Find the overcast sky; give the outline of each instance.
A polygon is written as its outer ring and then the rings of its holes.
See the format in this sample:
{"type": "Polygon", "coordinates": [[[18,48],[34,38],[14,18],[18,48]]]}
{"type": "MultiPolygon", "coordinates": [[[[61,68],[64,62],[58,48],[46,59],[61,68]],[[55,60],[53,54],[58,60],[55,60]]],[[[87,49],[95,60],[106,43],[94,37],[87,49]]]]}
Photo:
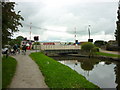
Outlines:
{"type": "Polygon", "coordinates": [[[88,37],[89,39],[88,32],[88,25],[91,25],[90,29],[91,33],[91,38],[95,40],[106,40],[106,41],[115,39],[114,34],[116,28],[117,14],[118,4],[118,0],[39,0],[39,2],[36,0],[22,1],[24,0],[11,0],[14,1],[17,3],[16,8],[15,6],[16,11],[21,11],[21,14],[24,18],[23,25],[22,29],[21,27],[19,28],[20,30],[19,32],[15,33],[14,37],[21,35],[28,38],[29,40],[30,36],[30,29],[32,33],[32,40],[34,36],[38,36],[40,37],[40,41],[74,41],[75,39],[75,26],[76,28],[76,35],[77,35],[76,39],[78,39],[80,41],[87,41],[88,37]],[[32,23],[31,26],[31,30],[30,27],[30,23],[32,23]]]}

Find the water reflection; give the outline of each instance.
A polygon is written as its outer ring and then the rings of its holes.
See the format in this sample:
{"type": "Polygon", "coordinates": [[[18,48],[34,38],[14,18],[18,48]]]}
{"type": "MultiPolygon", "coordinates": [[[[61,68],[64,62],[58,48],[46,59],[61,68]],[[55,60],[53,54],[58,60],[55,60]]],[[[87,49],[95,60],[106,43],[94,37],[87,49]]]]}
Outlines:
{"type": "Polygon", "coordinates": [[[120,77],[119,79],[120,73],[120,63],[118,62],[113,62],[106,60],[105,61],[97,59],[79,58],[81,57],[51,57],[54,58],[56,60],[57,60],[62,63],[68,66],[79,73],[86,77],[86,79],[92,82],[102,88],[117,88],[119,90],[120,88],[120,77]]]}
{"type": "Polygon", "coordinates": [[[117,84],[116,88],[118,89],[116,90],[120,90],[120,63],[117,63],[115,69],[116,78],[115,83],[117,84]]]}
{"type": "Polygon", "coordinates": [[[87,60],[80,61],[81,63],[81,68],[86,71],[91,71],[94,67],[95,63],[96,64],[95,60],[92,60],[91,59],[87,60]]]}

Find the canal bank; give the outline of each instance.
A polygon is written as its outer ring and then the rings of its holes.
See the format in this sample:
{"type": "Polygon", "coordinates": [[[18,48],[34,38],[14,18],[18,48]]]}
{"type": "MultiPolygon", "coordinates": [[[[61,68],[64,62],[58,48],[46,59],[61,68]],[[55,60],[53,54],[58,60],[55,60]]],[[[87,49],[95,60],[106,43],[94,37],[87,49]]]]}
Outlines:
{"type": "Polygon", "coordinates": [[[44,55],[44,54],[37,52],[39,53],[34,53],[30,54],[30,57],[37,63],[45,78],[45,81],[49,88],[99,88],[99,87],[92,83],[87,80],[86,79],[85,77],[80,74],[79,74],[75,71],[69,68],[68,66],[64,65],[49,57],[44,55]]]}
{"type": "Polygon", "coordinates": [[[55,55],[55,57],[53,56],[52,58],[67,66],[68,66],[72,69],[83,75],[85,78],[86,76],[86,79],[93,83],[97,85],[101,88],[115,88],[119,90],[120,88],[120,77],[119,79],[120,73],[120,62],[113,60],[104,59],[103,61],[103,59],[89,58],[91,59],[83,57],[63,56],[56,57],[55,55]]]}
{"type": "Polygon", "coordinates": [[[87,55],[74,54],[68,54],[68,56],[79,57],[90,58],[94,58],[98,59],[107,60],[105,59],[112,61],[119,61],[120,63],[120,58],[118,57],[112,57],[99,55],[95,55],[91,57],[87,55]]]}

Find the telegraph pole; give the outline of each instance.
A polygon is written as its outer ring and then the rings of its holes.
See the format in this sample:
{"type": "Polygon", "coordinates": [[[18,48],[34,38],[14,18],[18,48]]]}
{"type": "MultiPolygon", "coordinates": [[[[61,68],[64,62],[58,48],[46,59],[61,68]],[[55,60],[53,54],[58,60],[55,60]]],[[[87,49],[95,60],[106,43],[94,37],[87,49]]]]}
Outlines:
{"type": "Polygon", "coordinates": [[[75,30],[75,37],[74,35],[75,39],[75,43],[76,41],[76,27],[74,28],[75,30]]]}

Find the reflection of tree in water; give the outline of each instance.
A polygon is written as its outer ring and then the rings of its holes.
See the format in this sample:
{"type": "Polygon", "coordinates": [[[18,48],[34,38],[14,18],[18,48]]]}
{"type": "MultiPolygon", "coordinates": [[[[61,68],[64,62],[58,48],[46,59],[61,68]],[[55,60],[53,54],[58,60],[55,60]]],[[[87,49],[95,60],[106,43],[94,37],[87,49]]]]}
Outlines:
{"type": "Polygon", "coordinates": [[[89,60],[84,60],[80,61],[81,63],[81,68],[86,71],[91,71],[94,67],[94,65],[99,63],[100,62],[96,59],[87,59],[89,60]]]}
{"type": "Polygon", "coordinates": [[[116,65],[115,70],[114,68],[116,76],[116,81],[114,82],[118,85],[116,86],[117,90],[120,90],[120,64],[119,61],[116,65]]]}
{"type": "Polygon", "coordinates": [[[108,61],[105,62],[106,65],[110,65],[112,63],[108,61]]]}

